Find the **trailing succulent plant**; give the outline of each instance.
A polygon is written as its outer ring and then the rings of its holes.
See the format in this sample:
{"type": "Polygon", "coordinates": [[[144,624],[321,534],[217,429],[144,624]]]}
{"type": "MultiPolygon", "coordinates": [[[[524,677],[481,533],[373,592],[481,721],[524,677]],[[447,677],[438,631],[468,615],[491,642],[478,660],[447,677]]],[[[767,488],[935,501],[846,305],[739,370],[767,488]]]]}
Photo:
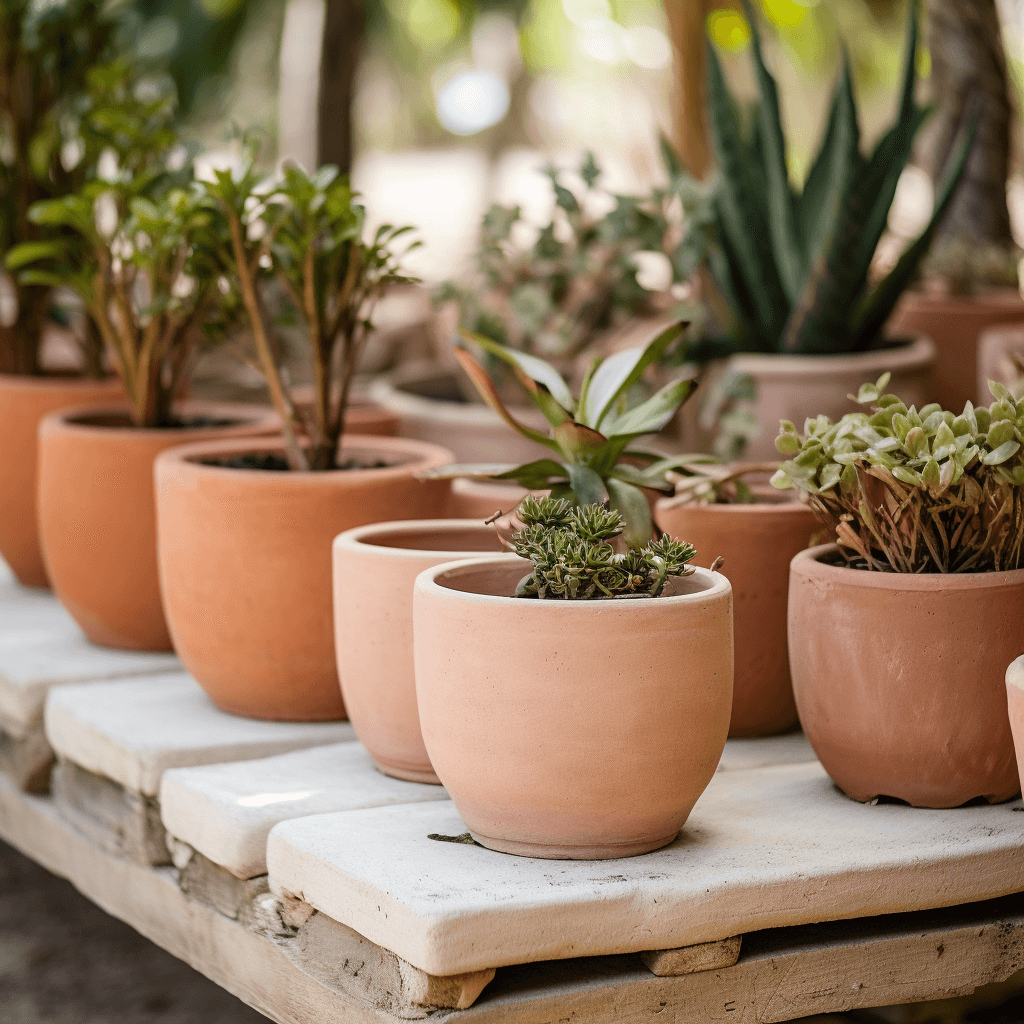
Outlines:
{"type": "Polygon", "coordinates": [[[512,551],[533,563],[533,569],[517,586],[515,597],[572,600],[591,600],[658,597],[663,594],[669,578],[691,575],[695,570],[688,563],[696,554],[692,545],[667,537],[624,551],[616,551],[615,542],[625,531],[626,524],[620,512],[595,504],[575,505],[567,499],[550,497],[538,499],[530,495],[519,504],[516,516],[525,525],[505,541],[512,551]]]}
{"type": "Polygon", "coordinates": [[[896,395],[883,393],[890,375],[885,374],[875,384],[862,386],[856,400],[870,410],[850,413],[834,424],[824,415],[806,421],[802,435],[791,422],[783,421],[776,446],[787,458],[771,481],[777,487],[802,489],[820,520],[834,531],[846,561],[860,568],[883,571],[960,573],[1007,570],[1024,567],[1024,400],[1017,401],[1003,385],[988,383],[995,400],[990,406],[975,408],[969,401],[959,416],[936,405],[908,409],[896,395]]]}
{"type": "Polygon", "coordinates": [[[937,192],[931,221],[884,279],[872,286],[868,273],[915,136],[930,111],[914,104],[918,27],[916,4],[911,3],[903,74],[897,119],[868,156],[862,154],[850,63],[845,56],[823,139],[801,192],[791,186],[776,83],[765,64],[750,0],[743,0],[752,29],[753,56],[760,97],[753,113],[753,132],[745,137],[716,52],[710,47],[707,80],[711,130],[720,168],[719,184],[712,201],[720,245],[711,249],[710,270],[739,323],[736,337],[703,340],[690,355],[701,360],[741,351],[805,354],[858,352],[879,346],[884,325],[903,291],[909,286],[962,177],[974,132],[973,122],[959,140],[937,192]]]}
{"type": "Polygon", "coordinates": [[[558,371],[538,357],[512,350],[481,336],[466,336],[486,352],[507,364],[531,400],[538,406],[551,426],[549,435],[518,422],[501,401],[495,384],[478,360],[465,349],[457,349],[455,354],[485,401],[519,434],[551,450],[553,456],[522,465],[464,464],[444,467],[424,474],[431,478],[468,477],[516,481],[530,490],[550,490],[552,496],[580,505],[600,505],[607,502],[624,517],[626,542],[638,547],[652,540],[655,531],[645,490],[668,495],[674,492],[666,474],[690,457],[667,458],[629,446],[640,436],[653,434],[665,427],[692,390],[693,382],[684,378],[670,383],[639,404],[629,405],[630,393],[650,365],[660,362],[687,326],[684,322],[666,329],[646,345],[625,349],[592,363],[576,398],[558,371]]]}

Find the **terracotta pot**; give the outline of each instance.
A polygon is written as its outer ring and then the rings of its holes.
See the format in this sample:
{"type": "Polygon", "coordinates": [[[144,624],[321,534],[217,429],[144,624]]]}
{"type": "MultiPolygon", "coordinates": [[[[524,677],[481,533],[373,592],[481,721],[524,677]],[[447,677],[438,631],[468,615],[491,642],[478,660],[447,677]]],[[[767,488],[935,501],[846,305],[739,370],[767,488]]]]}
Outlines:
{"type": "Polygon", "coordinates": [[[827,562],[839,549],[827,544],[798,554],[792,561],[789,604],[790,657],[795,696],[802,726],[820,761],[841,789],[858,801],[890,796],[921,807],[955,807],[980,796],[994,803],[1012,798],[1020,789],[1003,683],[1006,667],[1024,648],[1024,570],[970,574],[903,574],[858,570],[827,562]]]}
{"type": "Polygon", "coordinates": [[[350,530],[337,537],[333,543],[335,644],[342,693],[350,722],[382,773],[411,781],[439,784],[424,746],[417,709],[413,657],[413,584],[419,572],[445,562],[505,551],[492,526],[458,520],[430,520],[374,524],[350,530]]]}
{"type": "Polygon", "coordinates": [[[271,430],[278,420],[270,411],[241,406],[186,403],[178,409],[180,417],[220,421],[224,424],[167,429],[141,429],[131,426],[126,410],[113,408],[74,409],[46,416],[39,427],[40,460],[39,481],[40,534],[45,563],[56,594],[93,644],[132,650],[170,650],[171,644],[161,602],[157,570],[153,461],[166,448],[200,439],[252,435],[271,430]]]}
{"type": "Polygon", "coordinates": [[[417,695],[424,740],[433,765],[474,839],[493,850],[542,858],[600,859],[633,856],[671,843],[715,772],[727,736],[732,696],[732,591],[725,577],[702,569],[676,584],[676,594],[654,599],[594,601],[542,601],[509,597],[530,564],[511,555],[492,559],[450,563],[426,571],[417,578],[414,594],[414,642],[417,695]]]}
{"type": "Polygon", "coordinates": [[[988,376],[974,377],[979,358],[979,338],[986,330],[1000,324],[1024,323],[1024,300],[1017,291],[998,290],[975,296],[942,296],[911,292],[904,295],[890,322],[895,334],[922,335],[931,339],[937,349],[931,400],[939,402],[943,408],[959,413],[967,400],[987,405],[991,401],[986,384],[988,376]]]}
{"type": "Polygon", "coordinates": [[[488,518],[498,511],[509,512],[528,492],[524,488],[515,483],[494,482],[470,479],[458,479],[453,481],[448,513],[451,518],[481,520],[488,518]]]}
{"type": "Polygon", "coordinates": [[[927,338],[881,350],[845,355],[804,356],[743,354],[731,357],[726,365],[730,370],[754,377],[758,396],[753,409],[761,429],[760,436],[751,440],[743,457],[755,461],[779,458],[775,445],[780,420],[791,420],[801,428],[806,417],[824,414],[834,421],[860,407],[847,396],[857,393],[861,384],[875,381],[886,371],[893,375],[887,390],[919,408],[935,399],[930,383],[935,348],[927,338]]]}
{"type": "Polygon", "coordinates": [[[158,541],[161,584],[173,645],[187,669],[222,710],[255,718],[302,721],[341,719],[345,716],[336,667],[331,599],[331,543],[338,533],[356,526],[400,517],[433,518],[444,512],[450,488],[447,481],[420,482],[413,473],[451,462],[450,452],[414,440],[351,435],[344,439],[344,455],[369,463],[385,461],[387,468],[305,473],[230,468],[212,463],[248,453],[282,453],[279,438],[197,444],[166,453],[157,461],[158,541]]]}
{"type": "Polygon", "coordinates": [[[32,377],[0,374],[0,554],[9,565],[20,583],[27,586],[44,587],[49,586],[39,540],[37,505],[38,445],[38,427],[42,418],[52,412],[69,407],[112,402],[123,398],[123,389],[119,379],[92,380],[62,375],[32,377]]]}
{"type": "MultiPolygon", "coordinates": [[[[385,436],[394,436],[398,433],[399,419],[397,414],[385,408],[365,395],[360,393],[350,396],[344,421],[346,434],[385,436]]],[[[314,390],[311,384],[295,386],[292,391],[293,399],[301,406],[312,406],[314,390]]]]}
{"type": "Polygon", "coordinates": [[[824,531],[807,505],[780,496],[780,500],[750,504],[687,505],[672,497],[658,502],[655,519],[662,530],[697,547],[694,564],[709,567],[719,554],[725,559],[721,569],[732,585],[734,607],[735,667],[730,737],[768,736],[789,730],[798,723],[790,676],[786,624],[790,560],[809,545],[815,535],[824,531]]]}
{"type": "Polygon", "coordinates": [[[1013,737],[1019,774],[1024,778],[1024,655],[1015,659],[1006,670],[1005,679],[1010,726],[1013,737]]]}
{"type": "MultiPolygon", "coordinates": [[[[521,436],[505,423],[486,405],[466,401],[460,390],[455,372],[434,364],[413,364],[375,382],[369,390],[369,397],[399,417],[401,436],[415,438],[442,446],[453,452],[457,462],[478,463],[526,463],[551,455],[548,449],[521,436]]],[[[546,433],[550,427],[539,410],[531,405],[509,409],[514,416],[526,425],[546,433]]]]}

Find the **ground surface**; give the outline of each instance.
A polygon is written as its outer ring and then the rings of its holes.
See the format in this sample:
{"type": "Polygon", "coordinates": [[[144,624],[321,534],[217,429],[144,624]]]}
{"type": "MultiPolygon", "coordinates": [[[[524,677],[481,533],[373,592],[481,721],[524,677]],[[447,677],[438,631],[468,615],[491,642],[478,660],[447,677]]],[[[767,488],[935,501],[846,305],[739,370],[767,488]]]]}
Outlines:
{"type": "Polygon", "coordinates": [[[0,1024],[259,1024],[267,1019],[85,899],[67,882],[55,877],[0,842],[0,1024]]]}

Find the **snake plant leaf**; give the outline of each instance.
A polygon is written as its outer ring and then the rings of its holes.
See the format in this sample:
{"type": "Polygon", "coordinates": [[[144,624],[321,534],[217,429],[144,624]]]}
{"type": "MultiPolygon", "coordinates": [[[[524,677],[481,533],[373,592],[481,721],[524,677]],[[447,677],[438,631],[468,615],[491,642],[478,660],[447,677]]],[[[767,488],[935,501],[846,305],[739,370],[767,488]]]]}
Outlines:
{"type": "MultiPolygon", "coordinates": [[[[719,245],[712,245],[707,255],[712,276],[738,322],[744,337],[752,349],[768,352],[773,351],[770,331],[766,333],[755,301],[748,290],[748,284],[740,272],[741,258],[731,245],[722,209],[722,198],[719,194],[712,200],[712,211],[719,245]]],[[[699,338],[691,355],[702,363],[716,357],[705,338],[699,338]]],[[[724,357],[732,354],[737,346],[725,341],[727,350],[719,354],[724,357]]]]}
{"type": "Polygon", "coordinates": [[[930,221],[922,233],[905,251],[889,273],[863,301],[852,326],[855,350],[860,351],[867,349],[877,338],[904,291],[911,283],[919,265],[931,244],[932,239],[951,203],[966,168],[966,164],[972,148],[977,128],[977,117],[969,122],[943,177],[930,221]]]}
{"type": "Polygon", "coordinates": [[[541,384],[570,417],[575,411],[576,407],[569,386],[554,367],[542,359],[498,343],[487,337],[464,330],[460,330],[460,334],[465,341],[476,344],[492,355],[512,367],[523,386],[534,393],[529,383],[541,384]]]}
{"type": "Polygon", "coordinates": [[[678,339],[689,325],[689,321],[677,321],[657,334],[655,338],[645,346],[637,346],[622,350],[607,357],[592,372],[584,403],[581,399],[576,419],[577,423],[597,430],[601,429],[602,423],[614,406],[641,377],[647,367],[661,361],[671,344],[678,339]]]}
{"type": "Polygon", "coordinates": [[[609,493],[600,475],[589,466],[581,463],[569,463],[566,467],[572,489],[579,505],[592,504],[603,504],[609,497],[609,493]]]}
{"type": "Polygon", "coordinates": [[[761,184],[757,182],[749,148],[741,137],[736,114],[717,53],[709,43],[707,53],[707,74],[709,127],[721,172],[715,203],[722,242],[734,256],[730,261],[734,268],[733,278],[742,280],[744,290],[752,302],[758,328],[755,334],[771,338],[776,336],[784,323],[790,303],[782,284],[773,254],[767,211],[760,200],[761,184]]]}
{"type": "Polygon", "coordinates": [[[789,182],[785,141],[776,81],[765,65],[757,21],[750,0],[743,0],[745,12],[750,25],[754,62],[761,98],[756,110],[758,136],[764,152],[765,179],[768,193],[768,219],[772,246],[781,281],[790,302],[795,302],[800,292],[803,279],[804,262],[793,192],[789,182]]]}
{"type": "Polygon", "coordinates": [[[860,150],[860,135],[849,55],[844,47],[841,77],[834,95],[824,138],[804,185],[798,208],[805,258],[803,271],[806,278],[834,230],[840,213],[840,200],[847,193],[863,162],[860,150]]]}
{"type": "Polygon", "coordinates": [[[693,380],[681,379],[666,385],[644,402],[621,414],[605,427],[609,438],[618,438],[624,436],[634,437],[657,432],[664,428],[672,419],[682,403],[690,393],[694,386],[693,380]]]}
{"type": "Polygon", "coordinates": [[[517,421],[508,411],[502,402],[494,385],[487,373],[477,360],[467,350],[456,348],[454,354],[486,403],[511,427],[523,436],[547,447],[560,454],[561,450],[553,439],[517,421]]]}
{"type": "Polygon", "coordinates": [[[638,547],[648,542],[652,537],[654,530],[649,501],[643,491],[637,487],[618,479],[610,478],[606,481],[609,501],[611,508],[621,513],[626,522],[626,528],[623,535],[629,547],[638,547]]]}

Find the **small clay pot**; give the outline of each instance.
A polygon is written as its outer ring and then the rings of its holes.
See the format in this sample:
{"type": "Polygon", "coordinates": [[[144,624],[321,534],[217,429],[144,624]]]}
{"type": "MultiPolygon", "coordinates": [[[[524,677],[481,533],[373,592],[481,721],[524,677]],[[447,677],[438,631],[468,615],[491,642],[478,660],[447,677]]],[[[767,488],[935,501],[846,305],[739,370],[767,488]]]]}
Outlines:
{"type": "Polygon", "coordinates": [[[980,360],[979,341],[982,334],[996,325],[1024,323],[1024,300],[1018,291],[997,289],[973,296],[945,296],[912,291],[905,293],[891,320],[891,329],[900,334],[924,335],[932,340],[937,351],[930,401],[938,402],[942,408],[958,413],[968,400],[986,405],[992,401],[987,388],[987,375],[974,376],[980,360]]]}
{"type": "Polygon", "coordinates": [[[198,420],[199,425],[176,428],[149,429],[133,427],[125,407],[73,409],[48,415],[40,424],[39,514],[42,549],[53,590],[93,644],[132,650],[170,650],[171,642],[162,608],[157,570],[153,462],[164,449],[201,439],[254,435],[272,430],[279,421],[269,410],[222,404],[182,403],[176,412],[183,421],[198,420]]]}
{"type": "Polygon", "coordinates": [[[1024,570],[963,574],[907,574],[853,569],[830,561],[839,558],[835,545],[823,545],[798,554],[792,561],[789,603],[790,659],[795,697],[803,729],[822,764],[841,789],[859,802],[890,796],[920,807],[956,807],[979,797],[994,803],[1009,799],[1021,790],[1003,687],[1006,667],[1024,648],[1024,570]]]}
{"type": "Polygon", "coordinates": [[[49,587],[39,539],[37,501],[38,451],[38,427],[42,418],[52,412],[69,407],[115,402],[125,397],[119,378],[95,380],[65,375],[24,376],[0,375],[0,553],[23,586],[49,587]]]}
{"type": "Polygon", "coordinates": [[[400,517],[433,518],[444,512],[450,491],[448,481],[419,481],[413,473],[451,463],[451,454],[430,444],[402,439],[352,435],[343,438],[343,456],[371,465],[382,460],[387,467],[316,472],[277,471],[226,467],[222,462],[246,454],[283,454],[280,438],[200,443],[165,453],[157,462],[158,541],[161,582],[171,635],[183,664],[220,708],[253,718],[300,721],[335,720],[345,717],[336,664],[332,608],[331,545],[335,535],[356,526],[400,517]]]}
{"type": "Polygon", "coordinates": [[[505,551],[493,526],[459,520],[429,520],[373,524],[347,531],[333,540],[334,619],[338,669],[346,711],[358,736],[384,774],[411,781],[439,784],[424,746],[419,723],[413,661],[413,583],[420,572],[445,562],[505,551]]]}
{"type": "Polygon", "coordinates": [[[693,564],[709,567],[719,555],[724,559],[721,571],[732,584],[735,639],[735,669],[730,737],[768,736],[792,729],[797,723],[797,713],[791,685],[787,639],[787,605],[790,565],[793,556],[804,549],[824,530],[806,504],[788,499],[779,491],[779,500],[742,504],[692,504],[673,497],[657,503],[656,522],[668,534],[693,545],[698,550],[693,564]]]}
{"type": "Polygon", "coordinates": [[[574,601],[510,598],[530,563],[513,555],[445,564],[422,572],[414,589],[414,648],[417,697],[423,734],[430,760],[475,840],[492,849],[526,856],[560,859],[600,859],[633,856],[671,843],[715,772],[727,736],[732,698],[733,652],[731,586],[724,576],[704,569],[674,583],[673,596],[632,600],[574,601]]]}

